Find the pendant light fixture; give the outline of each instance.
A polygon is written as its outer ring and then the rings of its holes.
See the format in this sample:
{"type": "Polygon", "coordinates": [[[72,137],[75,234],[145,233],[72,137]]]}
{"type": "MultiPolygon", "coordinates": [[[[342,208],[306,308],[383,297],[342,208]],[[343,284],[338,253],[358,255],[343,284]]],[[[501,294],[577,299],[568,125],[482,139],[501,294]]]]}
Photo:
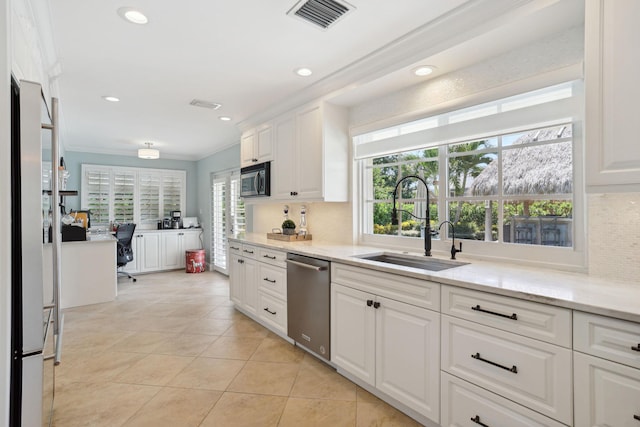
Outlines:
{"type": "Polygon", "coordinates": [[[159,150],[150,147],[154,144],[151,142],[146,142],[147,148],[144,148],[138,149],[138,157],[142,159],[158,159],[160,156],[159,150]]]}

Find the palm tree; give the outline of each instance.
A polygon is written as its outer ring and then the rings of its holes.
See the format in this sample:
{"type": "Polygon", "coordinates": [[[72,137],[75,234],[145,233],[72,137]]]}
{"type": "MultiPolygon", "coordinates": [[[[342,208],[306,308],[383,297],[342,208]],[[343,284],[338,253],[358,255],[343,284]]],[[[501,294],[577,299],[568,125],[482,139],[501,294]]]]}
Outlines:
{"type": "MultiPolygon", "coordinates": [[[[492,160],[486,153],[477,153],[454,157],[450,157],[449,164],[449,181],[453,188],[453,196],[463,196],[467,185],[468,177],[477,177],[492,160]]],[[[454,145],[449,148],[450,153],[473,153],[488,146],[487,140],[481,140],[472,142],[454,145]]],[[[458,223],[460,218],[463,203],[457,202],[456,214],[453,223],[458,223]]]]}

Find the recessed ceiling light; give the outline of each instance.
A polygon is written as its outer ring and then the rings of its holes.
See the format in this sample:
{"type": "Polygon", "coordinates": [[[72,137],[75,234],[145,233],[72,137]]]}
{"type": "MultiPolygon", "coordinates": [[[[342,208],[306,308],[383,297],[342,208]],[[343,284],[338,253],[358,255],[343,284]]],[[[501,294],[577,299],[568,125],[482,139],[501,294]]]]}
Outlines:
{"type": "Polygon", "coordinates": [[[230,121],[232,120],[231,117],[225,116],[221,116],[220,115],[219,120],[224,121],[230,121]]]}
{"type": "Polygon", "coordinates": [[[105,101],[112,102],[119,102],[120,100],[119,98],[112,96],[104,96],[102,97],[105,101]]]}
{"type": "Polygon", "coordinates": [[[312,75],[312,70],[311,70],[308,68],[303,67],[295,70],[295,73],[300,76],[305,77],[312,75]]]}
{"type": "Polygon", "coordinates": [[[435,67],[431,66],[418,66],[411,71],[417,76],[426,76],[430,74],[434,71],[435,67]]]}
{"type": "Polygon", "coordinates": [[[148,23],[148,18],[141,12],[133,8],[129,7],[123,7],[118,9],[118,14],[124,19],[132,23],[139,24],[144,24],[148,23]]]}

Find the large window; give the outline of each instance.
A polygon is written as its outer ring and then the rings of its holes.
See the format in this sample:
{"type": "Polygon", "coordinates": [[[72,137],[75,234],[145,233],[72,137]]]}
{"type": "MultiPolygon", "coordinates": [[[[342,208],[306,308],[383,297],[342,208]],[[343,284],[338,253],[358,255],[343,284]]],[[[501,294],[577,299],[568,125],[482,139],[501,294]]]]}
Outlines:
{"type": "Polygon", "coordinates": [[[81,208],[91,210],[91,226],[107,226],[111,223],[123,223],[132,222],[152,229],[161,218],[168,217],[171,210],[181,210],[185,215],[186,197],[186,171],[117,167],[90,165],[82,164],[81,208]]]}
{"type": "MultiPolygon", "coordinates": [[[[579,148],[575,128],[580,126],[580,110],[581,82],[572,82],[364,134],[354,138],[354,147],[361,176],[359,192],[362,196],[360,224],[362,242],[405,246],[424,237],[427,212],[426,195],[428,190],[429,200],[428,215],[434,239],[451,237],[451,230],[455,228],[455,238],[469,241],[478,253],[490,254],[497,247],[499,257],[527,258],[527,248],[537,247],[536,260],[551,261],[555,255],[538,255],[543,252],[551,253],[557,249],[574,250],[579,246],[574,237],[582,219],[576,225],[576,198],[574,194],[576,172],[575,153],[579,148]],[[427,182],[427,188],[417,179],[405,179],[396,190],[397,225],[392,225],[393,193],[399,181],[408,176],[417,176],[427,182]],[[438,227],[444,220],[450,221],[454,227],[438,227]]],[[[567,263],[581,262],[571,258],[567,263]]]]}

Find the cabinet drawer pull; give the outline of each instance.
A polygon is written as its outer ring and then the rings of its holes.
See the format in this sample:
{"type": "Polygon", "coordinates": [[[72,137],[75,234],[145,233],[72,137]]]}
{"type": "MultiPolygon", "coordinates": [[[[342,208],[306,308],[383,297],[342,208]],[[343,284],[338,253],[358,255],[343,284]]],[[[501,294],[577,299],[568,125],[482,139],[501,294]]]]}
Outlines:
{"type": "Polygon", "coordinates": [[[640,421],[640,415],[634,415],[634,419],[640,421]]]}
{"type": "Polygon", "coordinates": [[[491,311],[487,310],[481,308],[479,304],[475,306],[471,307],[472,310],[481,312],[498,316],[514,320],[517,320],[517,314],[515,313],[508,315],[491,311]]]}
{"type": "Polygon", "coordinates": [[[380,306],[381,305],[380,302],[374,302],[373,307],[376,309],[378,309],[380,306]]]}
{"type": "Polygon", "coordinates": [[[244,260],[240,259],[238,259],[237,262],[241,264],[245,263],[244,262],[244,260]]]}
{"type": "Polygon", "coordinates": [[[484,427],[490,427],[490,426],[480,421],[480,418],[477,414],[476,416],[471,418],[471,422],[472,421],[477,424],[484,427]]]}
{"type": "Polygon", "coordinates": [[[234,250],[238,250],[241,248],[237,247],[230,246],[230,249],[234,250]]]}
{"type": "Polygon", "coordinates": [[[480,356],[480,353],[475,353],[477,354],[472,354],[471,357],[477,360],[479,360],[489,364],[500,368],[511,372],[515,374],[519,373],[518,372],[517,367],[514,365],[510,368],[500,364],[484,359],[480,356]]]}
{"type": "Polygon", "coordinates": [[[373,304],[373,300],[367,300],[366,303],[368,307],[371,307],[373,304]]]}
{"type": "Polygon", "coordinates": [[[264,280],[262,281],[266,281],[270,283],[276,283],[276,280],[272,280],[266,277],[262,279],[264,280]]]}
{"type": "Polygon", "coordinates": [[[264,258],[267,258],[272,260],[276,260],[277,257],[275,256],[263,255],[264,258]]]}
{"type": "Polygon", "coordinates": [[[254,252],[255,251],[244,250],[242,251],[246,253],[253,254],[254,252]]]}
{"type": "Polygon", "coordinates": [[[631,349],[635,351],[639,351],[640,353],[640,342],[638,345],[634,346],[631,347],[631,349]]]}
{"type": "Polygon", "coordinates": [[[274,310],[273,312],[269,310],[269,308],[267,307],[263,309],[265,310],[263,311],[266,311],[271,314],[274,315],[276,315],[276,313],[274,310]]]}

